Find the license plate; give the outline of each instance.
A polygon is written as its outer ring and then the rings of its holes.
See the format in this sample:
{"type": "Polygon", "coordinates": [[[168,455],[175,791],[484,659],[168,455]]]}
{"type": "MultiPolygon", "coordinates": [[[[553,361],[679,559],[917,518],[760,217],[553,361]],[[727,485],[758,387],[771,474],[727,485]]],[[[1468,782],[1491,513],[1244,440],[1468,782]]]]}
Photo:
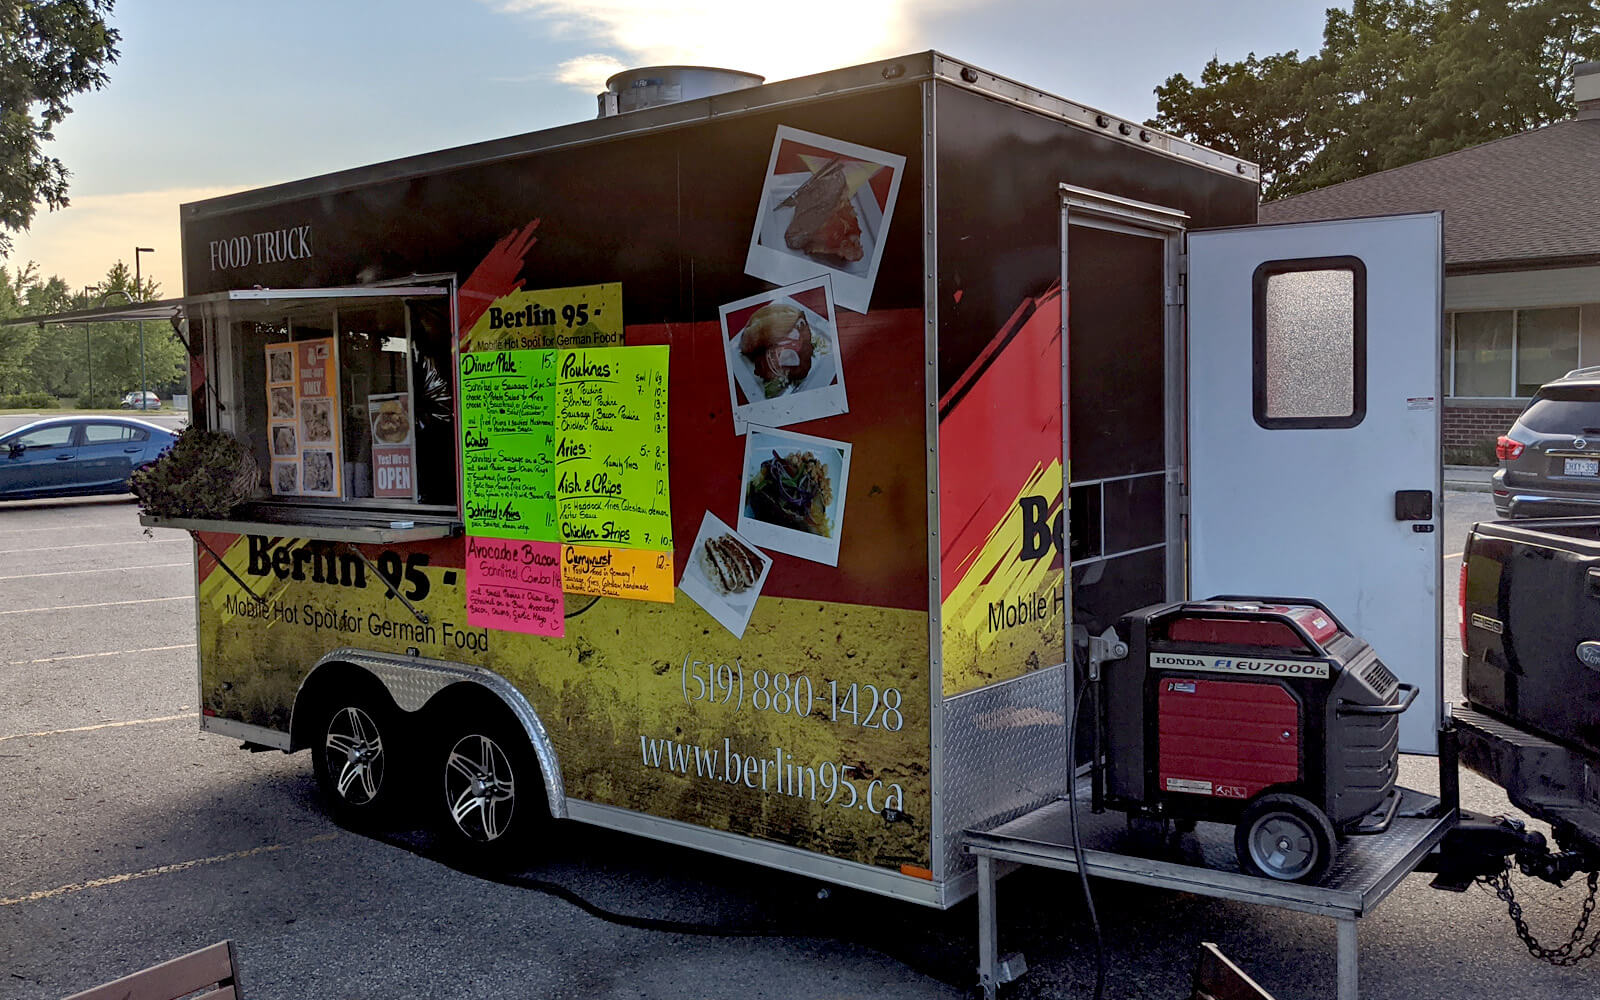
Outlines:
{"type": "Polygon", "coordinates": [[[1564,463],[1564,474],[1572,476],[1595,476],[1600,475],[1600,459],[1592,458],[1565,458],[1564,463]]]}

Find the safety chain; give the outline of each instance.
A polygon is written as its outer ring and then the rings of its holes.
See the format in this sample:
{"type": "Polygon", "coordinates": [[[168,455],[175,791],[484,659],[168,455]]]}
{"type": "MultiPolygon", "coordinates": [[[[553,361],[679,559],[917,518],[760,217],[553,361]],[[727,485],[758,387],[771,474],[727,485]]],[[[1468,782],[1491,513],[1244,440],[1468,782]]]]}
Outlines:
{"type": "Polygon", "coordinates": [[[1559,967],[1573,966],[1593,956],[1600,947],[1600,931],[1586,944],[1574,952],[1584,936],[1596,906],[1597,889],[1600,885],[1600,871],[1590,871],[1587,878],[1588,894],[1582,905],[1581,915],[1567,942],[1559,948],[1544,948],[1532,933],[1524,919],[1521,905],[1515,900],[1510,878],[1510,862],[1498,875],[1478,877],[1480,881],[1494,889],[1498,898],[1505,902],[1519,937],[1533,956],[1559,967]]]}

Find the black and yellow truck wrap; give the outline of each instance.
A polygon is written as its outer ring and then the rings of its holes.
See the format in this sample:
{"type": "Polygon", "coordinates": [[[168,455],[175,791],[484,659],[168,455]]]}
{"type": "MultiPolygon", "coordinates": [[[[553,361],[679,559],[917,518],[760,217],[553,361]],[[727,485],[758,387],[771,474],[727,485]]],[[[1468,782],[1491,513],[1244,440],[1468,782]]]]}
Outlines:
{"type": "Polygon", "coordinates": [[[516,779],[518,809],[639,833],[940,907],[972,891],[960,830],[1047,802],[1065,787],[1064,683],[1074,605],[1095,621],[1170,596],[1171,562],[1182,558],[1164,485],[1168,372],[1161,312],[1120,311],[1104,297],[1120,268],[1115,241],[1087,247],[1064,269],[1059,187],[1064,181],[1182,209],[1200,226],[1253,222],[1258,188],[1253,167],[1145,130],[1124,135],[1095,113],[930,52],[227,196],[181,209],[195,423],[245,440],[264,471],[260,494],[225,521],[150,520],[196,534],[201,728],[282,750],[309,748],[333,797],[405,778],[445,813],[516,779]],[[503,742],[504,760],[460,760],[473,725],[503,742]]]}

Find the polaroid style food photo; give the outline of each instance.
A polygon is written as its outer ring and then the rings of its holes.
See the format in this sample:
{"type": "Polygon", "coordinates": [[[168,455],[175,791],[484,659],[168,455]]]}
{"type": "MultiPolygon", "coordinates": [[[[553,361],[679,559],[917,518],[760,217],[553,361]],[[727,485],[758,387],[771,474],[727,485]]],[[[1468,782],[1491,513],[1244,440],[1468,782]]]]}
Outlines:
{"type": "Polygon", "coordinates": [[[851,448],[848,443],[752,425],[747,436],[737,528],[739,535],[759,546],[836,567],[843,521],[851,448]]]}
{"type": "Polygon", "coordinates": [[[827,273],[833,280],[832,292],[838,305],[862,314],[867,311],[904,169],[906,157],[784,126],[778,126],[748,249],[745,272],[782,286],[827,273]]]}
{"type": "Polygon", "coordinates": [[[841,354],[834,313],[830,278],[825,275],[720,306],[720,316],[735,434],[743,435],[749,425],[783,426],[848,412],[841,354]]]}
{"type": "Polygon", "coordinates": [[[680,589],[737,638],[742,638],[773,561],[709,511],[704,516],[679,585],[680,589]]]}

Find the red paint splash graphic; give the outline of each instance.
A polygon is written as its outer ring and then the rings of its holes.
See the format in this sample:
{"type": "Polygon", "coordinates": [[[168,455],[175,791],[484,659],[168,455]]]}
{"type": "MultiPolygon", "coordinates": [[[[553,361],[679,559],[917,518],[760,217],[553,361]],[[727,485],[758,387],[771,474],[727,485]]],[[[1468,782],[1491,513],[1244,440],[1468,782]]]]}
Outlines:
{"type": "Polygon", "coordinates": [[[520,229],[513,231],[498,241],[461,287],[458,294],[458,338],[471,329],[493,301],[523,287],[524,281],[518,277],[522,270],[528,253],[538,241],[534,234],[542,221],[536,218],[520,229]]]}

